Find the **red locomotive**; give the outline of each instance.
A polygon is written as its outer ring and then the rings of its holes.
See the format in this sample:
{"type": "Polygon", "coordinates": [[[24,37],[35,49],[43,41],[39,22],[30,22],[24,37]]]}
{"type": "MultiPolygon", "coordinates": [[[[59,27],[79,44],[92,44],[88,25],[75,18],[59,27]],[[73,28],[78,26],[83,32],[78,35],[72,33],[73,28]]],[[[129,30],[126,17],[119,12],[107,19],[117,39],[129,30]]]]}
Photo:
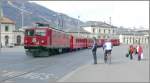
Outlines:
{"type": "MultiPolygon", "coordinates": [[[[72,34],[69,34],[61,30],[55,29],[46,24],[37,23],[38,27],[27,29],[25,31],[24,43],[24,47],[26,51],[27,56],[28,55],[37,56],[46,56],[50,55],[55,54],[66,52],[80,49],[88,48],[92,46],[93,42],[92,38],[86,38],[73,36],[72,34]]],[[[104,39],[97,39],[97,41],[96,41],[98,45],[98,46],[102,46],[105,41],[104,39]]],[[[118,41],[119,42],[118,40],[116,44],[116,40],[112,40],[113,45],[118,45],[118,41]]]]}
{"type": "MultiPolygon", "coordinates": [[[[54,54],[59,53],[66,52],[74,50],[86,48],[91,47],[93,42],[92,39],[91,39],[76,37],[72,35],[68,34],[65,32],[61,30],[55,29],[51,27],[43,25],[45,26],[41,28],[37,27],[28,29],[25,30],[24,45],[25,50],[26,48],[26,53],[27,55],[38,56],[45,56],[54,54]]],[[[39,24],[38,22],[37,24],[39,24]]]]}

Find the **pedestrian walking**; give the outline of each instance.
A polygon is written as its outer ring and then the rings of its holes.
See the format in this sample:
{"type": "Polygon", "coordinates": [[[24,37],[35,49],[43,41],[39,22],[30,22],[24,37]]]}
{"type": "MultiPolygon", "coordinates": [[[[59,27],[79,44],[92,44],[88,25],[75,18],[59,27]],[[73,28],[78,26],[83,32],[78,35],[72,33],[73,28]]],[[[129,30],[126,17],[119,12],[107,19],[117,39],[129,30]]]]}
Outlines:
{"type": "Polygon", "coordinates": [[[140,46],[140,42],[139,45],[137,47],[138,61],[141,61],[139,60],[143,59],[143,49],[141,45],[140,46]]]}
{"type": "Polygon", "coordinates": [[[97,64],[97,54],[96,56],[97,47],[96,38],[94,36],[93,41],[94,41],[92,49],[93,58],[94,60],[94,64],[97,64]]]}
{"type": "Polygon", "coordinates": [[[134,59],[133,58],[134,49],[133,45],[131,45],[129,46],[129,50],[130,60],[134,59]]]}

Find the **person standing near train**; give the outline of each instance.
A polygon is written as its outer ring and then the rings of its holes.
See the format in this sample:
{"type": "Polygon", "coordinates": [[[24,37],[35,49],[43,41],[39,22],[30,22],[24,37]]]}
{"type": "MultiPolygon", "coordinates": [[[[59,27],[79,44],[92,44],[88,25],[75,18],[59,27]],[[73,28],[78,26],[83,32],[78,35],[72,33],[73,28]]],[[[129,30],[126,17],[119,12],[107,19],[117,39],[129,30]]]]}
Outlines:
{"type": "Polygon", "coordinates": [[[92,51],[94,62],[94,64],[97,64],[97,54],[96,56],[97,47],[96,38],[94,36],[93,41],[94,42],[92,47],[92,51]]]}

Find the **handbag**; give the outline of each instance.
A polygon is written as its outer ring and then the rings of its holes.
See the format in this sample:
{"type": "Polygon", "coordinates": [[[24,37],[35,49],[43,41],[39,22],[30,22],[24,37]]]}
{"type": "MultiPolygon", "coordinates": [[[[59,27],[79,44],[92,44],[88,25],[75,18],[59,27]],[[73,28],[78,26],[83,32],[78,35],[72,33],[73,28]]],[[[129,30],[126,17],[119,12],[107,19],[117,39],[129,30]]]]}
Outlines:
{"type": "Polygon", "coordinates": [[[141,53],[141,59],[144,59],[143,53],[141,53]]]}
{"type": "Polygon", "coordinates": [[[129,57],[129,54],[127,52],[126,57],[129,57]]]}

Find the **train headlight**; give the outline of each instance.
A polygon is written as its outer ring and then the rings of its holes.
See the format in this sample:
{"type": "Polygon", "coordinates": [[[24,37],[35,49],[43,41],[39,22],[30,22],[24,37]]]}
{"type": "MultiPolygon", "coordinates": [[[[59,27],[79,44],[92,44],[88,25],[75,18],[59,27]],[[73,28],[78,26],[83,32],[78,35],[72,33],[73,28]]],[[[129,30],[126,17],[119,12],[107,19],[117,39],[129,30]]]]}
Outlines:
{"type": "Polygon", "coordinates": [[[41,43],[44,43],[46,41],[42,40],[41,39],[41,43]]]}

